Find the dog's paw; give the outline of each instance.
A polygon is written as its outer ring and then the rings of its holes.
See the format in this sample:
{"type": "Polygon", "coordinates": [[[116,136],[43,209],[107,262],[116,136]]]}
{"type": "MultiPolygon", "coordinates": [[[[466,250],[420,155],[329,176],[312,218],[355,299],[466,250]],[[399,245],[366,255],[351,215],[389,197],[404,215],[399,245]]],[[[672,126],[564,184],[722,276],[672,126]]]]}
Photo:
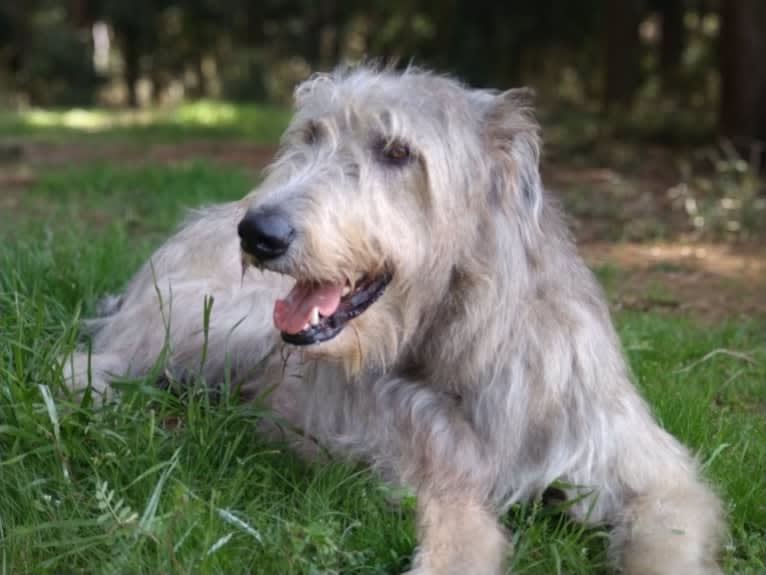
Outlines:
{"type": "Polygon", "coordinates": [[[117,397],[117,393],[109,383],[116,376],[120,376],[124,370],[123,361],[119,356],[108,354],[95,354],[90,356],[84,353],[76,352],[63,361],[63,381],[67,388],[76,396],[80,396],[89,388],[96,398],[103,403],[113,400],[117,397]]]}

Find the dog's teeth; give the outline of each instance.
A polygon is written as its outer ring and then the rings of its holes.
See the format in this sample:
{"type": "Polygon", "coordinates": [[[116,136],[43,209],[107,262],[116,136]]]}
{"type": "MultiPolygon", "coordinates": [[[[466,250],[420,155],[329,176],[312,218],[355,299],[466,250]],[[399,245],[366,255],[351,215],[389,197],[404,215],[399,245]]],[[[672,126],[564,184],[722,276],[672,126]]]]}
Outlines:
{"type": "Polygon", "coordinates": [[[345,285],[342,291],[342,297],[344,297],[350,294],[351,292],[352,291],[350,286],[349,285],[345,285]]]}
{"type": "Polygon", "coordinates": [[[311,327],[309,323],[307,323],[303,326],[302,331],[306,331],[307,330],[311,327]]]}
{"type": "Polygon", "coordinates": [[[318,307],[313,307],[310,319],[310,323],[313,327],[314,326],[318,325],[320,320],[318,307]]]}

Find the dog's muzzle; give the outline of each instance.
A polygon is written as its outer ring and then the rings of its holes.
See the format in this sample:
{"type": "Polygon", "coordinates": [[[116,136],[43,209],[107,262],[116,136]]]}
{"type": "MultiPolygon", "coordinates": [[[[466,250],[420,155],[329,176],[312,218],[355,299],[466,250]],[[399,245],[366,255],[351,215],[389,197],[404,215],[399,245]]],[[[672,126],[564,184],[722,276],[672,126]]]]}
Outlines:
{"type": "MultiPolygon", "coordinates": [[[[330,340],[339,334],[349,322],[363,313],[381,297],[392,278],[392,273],[384,268],[376,273],[362,272],[358,274],[355,281],[324,281],[313,278],[295,278],[296,282],[286,297],[275,301],[273,317],[275,327],[280,331],[283,340],[294,345],[308,345],[330,340]]],[[[296,234],[287,215],[277,208],[263,208],[249,211],[237,225],[242,251],[253,260],[256,266],[272,269],[269,264],[287,253],[296,234]]],[[[286,273],[283,269],[277,273],[286,273]]]]}

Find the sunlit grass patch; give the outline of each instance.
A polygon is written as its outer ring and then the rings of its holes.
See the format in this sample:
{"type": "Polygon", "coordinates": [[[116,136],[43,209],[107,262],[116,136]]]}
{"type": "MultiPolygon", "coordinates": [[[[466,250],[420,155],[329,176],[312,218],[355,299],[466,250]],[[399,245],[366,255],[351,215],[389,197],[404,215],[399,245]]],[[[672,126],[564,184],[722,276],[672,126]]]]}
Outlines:
{"type": "Polygon", "coordinates": [[[31,108],[14,112],[0,113],[0,135],[43,134],[50,136],[73,135],[79,134],[168,138],[188,136],[238,136],[271,143],[278,139],[290,117],[290,110],[278,106],[233,103],[214,100],[203,100],[169,107],[156,107],[136,110],[99,108],[62,110],[31,108]]]}
{"type": "Polygon", "coordinates": [[[34,108],[19,113],[17,117],[20,125],[34,129],[38,128],[83,130],[87,132],[101,130],[112,127],[119,122],[117,112],[110,113],[104,110],[94,109],[74,109],[58,111],[34,108]]]}

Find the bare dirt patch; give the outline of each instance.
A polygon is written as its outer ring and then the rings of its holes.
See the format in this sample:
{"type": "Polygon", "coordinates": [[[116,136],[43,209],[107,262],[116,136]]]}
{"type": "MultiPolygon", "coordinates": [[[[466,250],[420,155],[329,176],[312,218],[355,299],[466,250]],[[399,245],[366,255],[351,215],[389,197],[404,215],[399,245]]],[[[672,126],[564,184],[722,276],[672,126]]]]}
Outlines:
{"type": "Polygon", "coordinates": [[[711,323],[733,317],[743,318],[766,317],[766,248],[761,245],[661,243],[650,244],[593,242],[582,244],[581,249],[587,261],[593,266],[604,271],[603,276],[615,307],[642,310],[651,309],[682,313],[711,323]]]}
{"type": "Polygon", "coordinates": [[[200,140],[192,140],[174,144],[157,145],[150,150],[150,161],[175,163],[187,161],[191,158],[203,158],[207,161],[224,165],[236,166],[257,174],[272,161],[276,152],[276,146],[260,144],[242,141],[200,140]]]}

